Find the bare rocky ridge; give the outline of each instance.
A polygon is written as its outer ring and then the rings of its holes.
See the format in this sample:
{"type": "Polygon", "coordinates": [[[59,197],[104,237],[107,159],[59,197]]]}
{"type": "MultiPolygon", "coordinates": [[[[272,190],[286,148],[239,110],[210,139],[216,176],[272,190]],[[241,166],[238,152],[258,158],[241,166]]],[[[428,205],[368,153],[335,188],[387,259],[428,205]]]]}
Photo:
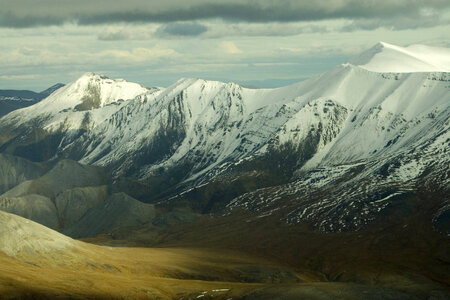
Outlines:
{"type": "Polygon", "coordinates": [[[18,216],[0,211],[0,250],[10,256],[22,256],[45,255],[46,253],[65,252],[72,250],[77,246],[79,242],[73,240],[59,233],[41,225],[18,216]]]}
{"type": "Polygon", "coordinates": [[[0,208],[5,211],[25,217],[58,231],[66,232],[71,236],[86,237],[109,232],[119,226],[137,226],[150,222],[154,216],[154,209],[152,205],[142,203],[122,193],[111,193],[106,185],[108,181],[107,175],[99,167],[85,166],[71,160],[62,160],[52,167],[48,172],[35,179],[24,181],[0,196],[0,208]]]}
{"type": "Polygon", "coordinates": [[[47,169],[45,165],[34,163],[22,158],[4,154],[0,154],[0,193],[3,193],[24,181],[36,178],[42,175],[47,169]]]}

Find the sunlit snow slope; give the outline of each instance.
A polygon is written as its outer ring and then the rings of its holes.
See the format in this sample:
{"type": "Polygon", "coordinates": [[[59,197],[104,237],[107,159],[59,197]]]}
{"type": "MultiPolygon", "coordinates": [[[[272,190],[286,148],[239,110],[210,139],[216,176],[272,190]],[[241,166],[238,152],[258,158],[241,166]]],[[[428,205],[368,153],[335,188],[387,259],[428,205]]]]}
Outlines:
{"type": "Polygon", "coordinates": [[[412,45],[408,47],[401,47],[381,42],[364,52],[350,61],[351,64],[359,66],[370,71],[379,72],[394,72],[398,73],[421,72],[450,72],[450,49],[420,45],[412,45]]]}

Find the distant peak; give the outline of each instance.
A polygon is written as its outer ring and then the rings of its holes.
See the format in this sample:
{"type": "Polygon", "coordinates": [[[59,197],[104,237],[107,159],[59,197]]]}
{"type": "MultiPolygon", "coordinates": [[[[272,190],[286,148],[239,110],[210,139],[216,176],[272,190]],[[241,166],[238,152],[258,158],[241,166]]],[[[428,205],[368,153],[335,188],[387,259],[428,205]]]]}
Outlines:
{"type": "Polygon", "coordinates": [[[65,86],[65,84],[63,83],[57,83],[52,86],[49,88],[59,88],[65,86]]]}
{"type": "Polygon", "coordinates": [[[130,82],[123,80],[114,80],[99,74],[91,72],[87,72],[77,79],[49,96],[42,102],[48,110],[57,110],[61,111],[65,109],[73,109],[76,111],[84,111],[99,108],[116,101],[120,99],[126,100],[133,99],[137,96],[145,93],[149,90],[137,83],[130,82]]]}
{"type": "Polygon", "coordinates": [[[381,41],[380,41],[374,46],[383,47],[396,47],[395,45],[391,44],[381,41]]]}
{"type": "Polygon", "coordinates": [[[377,43],[372,47],[368,50],[365,51],[367,51],[371,50],[382,51],[382,50],[387,48],[394,49],[398,46],[381,41],[380,41],[377,43]]]}
{"type": "Polygon", "coordinates": [[[419,45],[413,45],[406,47],[398,46],[380,41],[372,47],[350,60],[349,64],[355,65],[370,71],[377,72],[390,72],[401,73],[424,72],[450,72],[450,50],[446,48],[442,48],[419,45]]]}
{"type": "Polygon", "coordinates": [[[66,85],[62,83],[57,83],[43,91],[40,92],[40,94],[46,97],[53,93],[55,91],[59,89],[64,86],[66,85]]]}

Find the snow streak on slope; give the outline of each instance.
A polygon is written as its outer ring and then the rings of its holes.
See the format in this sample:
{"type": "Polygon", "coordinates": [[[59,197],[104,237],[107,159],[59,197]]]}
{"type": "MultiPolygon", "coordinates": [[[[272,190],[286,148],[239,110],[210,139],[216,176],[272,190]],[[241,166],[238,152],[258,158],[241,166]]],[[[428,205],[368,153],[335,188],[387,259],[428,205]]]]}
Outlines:
{"type": "MultiPolygon", "coordinates": [[[[284,212],[283,220],[291,224],[307,221],[324,231],[331,232],[358,230],[377,218],[386,209],[397,205],[400,200],[407,199],[417,193],[425,193],[428,185],[431,192],[437,192],[440,188],[446,193],[450,192],[450,157],[445,149],[449,147],[450,133],[447,125],[446,134],[434,137],[434,142],[427,145],[422,144],[391,156],[361,161],[349,164],[323,166],[299,175],[298,179],[288,184],[261,189],[245,194],[233,200],[228,206],[230,210],[240,207],[254,212],[261,216],[268,216],[283,208],[284,212]]],[[[435,199],[445,212],[445,199],[435,199]]]]}
{"type": "MultiPolygon", "coordinates": [[[[382,150],[366,158],[341,163],[335,159],[328,160],[317,167],[305,172],[304,167],[297,176],[297,180],[284,185],[261,189],[243,195],[233,200],[228,206],[231,210],[237,207],[245,208],[263,216],[271,215],[282,207],[285,211],[283,219],[289,223],[297,223],[307,221],[324,231],[333,232],[339,231],[358,230],[383,214],[386,208],[395,207],[401,200],[410,198],[417,194],[437,193],[448,194],[450,190],[450,156],[448,150],[450,146],[450,107],[447,107],[438,113],[427,115],[423,118],[417,118],[405,123],[399,132],[408,132],[409,138],[399,136],[397,140],[408,140],[405,144],[394,151],[387,150],[398,141],[390,140],[382,150]]],[[[435,197],[436,206],[441,208],[436,214],[436,219],[448,212],[448,197],[435,197]]],[[[317,156],[322,158],[324,154],[318,152],[317,156]]],[[[330,148],[337,147],[339,140],[330,148]]],[[[351,148],[349,144],[346,149],[351,152],[351,148]]]]}
{"type": "Polygon", "coordinates": [[[379,72],[393,72],[397,73],[418,72],[450,72],[450,49],[420,45],[414,45],[407,47],[401,47],[382,42],[381,42],[370,49],[362,53],[357,57],[350,60],[350,64],[357,65],[370,71],[379,72]]]}

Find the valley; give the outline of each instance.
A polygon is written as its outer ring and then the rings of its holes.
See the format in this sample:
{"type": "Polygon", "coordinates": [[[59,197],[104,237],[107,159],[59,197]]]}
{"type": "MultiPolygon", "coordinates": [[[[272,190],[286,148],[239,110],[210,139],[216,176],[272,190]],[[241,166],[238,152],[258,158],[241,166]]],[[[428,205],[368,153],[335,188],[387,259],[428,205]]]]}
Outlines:
{"type": "MultiPolygon", "coordinates": [[[[334,234],[327,237],[306,227],[284,227],[275,220],[250,219],[237,216],[227,219],[205,219],[160,231],[156,230],[139,230],[131,237],[124,232],[117,232],[114,239],[108,236],[85,239],[89,244],[79,242],[69,251],[62,253],[53,252],[50,245],[38,254],[31,251],[16,254],[14,258],[2,255],[0,291],[14,298],[56,298],[67,299],[90,298],[99,299],[122,298],[147,299],[194,299],[204,294],[207,299],[262,299],[283,295],[283,299],[297,299],[302,296],[311,299],[328,299],[332,297],[378,299],[424,299],[431,294],[445,299],[447,281],[445,277],[447,268],[442,263],[446,256],[446,240],[434,233],[419,231],[424,229],[416,225],[404,232],[404,225],[399,224],[385,228],[350,234],[334,234]],[[402,241],[392,240],[393,235],[402,236],[402,241]],[[425,240],[420,240],[425,234],[429,237],[425,240]]],[[[416,216],[410,224],[418,224],[416,216]]]]}

